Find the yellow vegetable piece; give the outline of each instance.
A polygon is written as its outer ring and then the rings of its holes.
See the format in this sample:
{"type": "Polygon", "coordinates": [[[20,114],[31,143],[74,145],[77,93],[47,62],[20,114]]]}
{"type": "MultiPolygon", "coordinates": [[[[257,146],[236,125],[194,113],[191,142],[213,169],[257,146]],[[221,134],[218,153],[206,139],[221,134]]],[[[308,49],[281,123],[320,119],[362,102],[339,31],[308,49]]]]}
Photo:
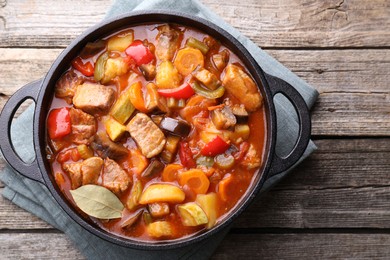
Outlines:
{"type": "Polygon", "coordinates": [[[118,141],[126,131],[126,127],[118,122],[114,119],[111,117],[110,117],[105,121],[105,125],[106,131],[108,135],[112,141],[118,141]]]}
{"type": "Polygon", "coordinates": [[[82,144],[77,146],[77,149],[82,159],[84,159],[84,160],[94,156],[94,153],[87,145],[83,144],[82,144]]]}
{"type": "Polygon", "coordinates": [[[209,223],[208,222],[208,218],[206,214],[201,207],[197,204],[193,202],[188,203],[181,205],[180,204],[177,208],[181,217],[182,224],[185,226],[196,226],[209,223]]]}
{"type": "Polygon", "coordinates": [[[158,202],[164,202],[179,203],[185,200],[185,194],[179,187],[169,184],[153,184],[144,189],[144,190],[139,201],[140,204],[148,204],[158,202]]]}
{"type": "Polygon", "coordinates": [[[196,198],[195,202],[198,203],[203,210],[206,214],[209,220],[206,226],[207,229],[211,228],[215,225],[217,217],[217,194],[213,192],[212,193],[204,194],[198,194],[196,198]]]}
{"type": "Polygon", "coordinates": [[[107,50],[110,51],[118,51],[122,52],[126,50],[126,49],[133,41],[133,30],[129,30],[120,33],[109,38],[107,45],[107,50]]]}
{"type": "Polygon", "coordinates": [[[108,58],[105,64],[104,69],[104,73],[103,77],[101,80],[101,84],[106,84],[117,76],[120,76],[124,74],[129,70],[129,66],[124,60],[121,56],[117,58],[108,58]]]}
{"type": "Polygon", "coordinates": [[[174,64],[181,75],[187,76],[188,75],[198,67],[203,67],[204,65],[204,57],[201,51],[198,49],[188,47],[178,51],[178,52],[175,59],[174,64]]]}
{"type": "Polygon", "coordinates": [[[134,183],[128,199],[126,203],[126,206],[130,211],[135,209],[139,204],[139,199],[141,195],[142,191],[142,185],[141,181],[137,179],[134,183]]]}
{"type": "Polygon", "coordinates": [[[173,62],[167,61],[163,61],[157,68],[156,81],[156,85],[160,88],[164,89],[171,88],[175,88],[180,86],[181,81],[181,77],[178,71],[172,63],[173,62]]]}
{"type": "Polygon", "coordinates": [[[130,89],[126,89],[128,90],[122,92],[117,100],[111,109],[110,114],[112,117],[116,119],[119,123],[124,124],[130,117],[133,113],[135,109],[135,108],[131,102],[130,97],[130,89]]]}
{"type": "Polygon", "coordinates": [[[173,233],[172,228],[170,223],[166,221],[158,221],[150,223],[147,227],[147,231],[150,236],[154,238],[167,237],[169,237],[173,235],[173,233]]]}

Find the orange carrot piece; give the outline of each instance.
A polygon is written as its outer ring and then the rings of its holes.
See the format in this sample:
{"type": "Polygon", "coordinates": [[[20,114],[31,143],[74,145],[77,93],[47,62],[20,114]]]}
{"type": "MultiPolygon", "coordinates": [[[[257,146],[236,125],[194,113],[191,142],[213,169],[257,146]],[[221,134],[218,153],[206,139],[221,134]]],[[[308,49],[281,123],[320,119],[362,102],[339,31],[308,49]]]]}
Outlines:
{"type": "Polygon", "coordinates": [[[142,86],[141,82],[137,82],[130,86],[129,94],[131,102],[136,109],[142,112],[147,113],[148,111],[146,107],[145,108],[145,103],[142,90],[142,86]]]}
{"type": "Polygon", "coordinates": [[[204,57],[201,51],[197,49],[188,47],[185,48],[180,50],[177,53],[174,63],[175,66],[179,72],[180,73],[185,76],[189,75],[195,68],[199,66],[202,67],[204,66],[204,57]]]}
{"type": "Polygon", "coordinates": [[[129,159],[131,164],[131,168],[135,174],[140,175],[145,169],[148,165],[148,161],[146,157],[137,149],[131,149],[129,155],[129,159]]]}
{"type": "Polygon", "coordinates": [[[164,169],[162,175],[162,180],[168,182],[172,182],[176,180],[177,179],[177,175],[178,171],[182,169],[184,167],[178,164],[168,164],[164,169]]]}
{"type": "Polygon", "coordinates": [[[227,174],[224,179],[221,180],[218,185],[218,194],[223,201],[227,201],[228,199],[229,190],[229,186],[232,182],[232,175],[228,174],[227,174]]]}
{"type": "Polygon", "coordinates": [[[200,194],[204,194],[206,193],[208,189],[210,184],[209,180],[203,171],[198,169],[193,169],[186,171],[179,174],[179,182],[182,186],[186,185],[194,191],[195,193],[200,194]]]}

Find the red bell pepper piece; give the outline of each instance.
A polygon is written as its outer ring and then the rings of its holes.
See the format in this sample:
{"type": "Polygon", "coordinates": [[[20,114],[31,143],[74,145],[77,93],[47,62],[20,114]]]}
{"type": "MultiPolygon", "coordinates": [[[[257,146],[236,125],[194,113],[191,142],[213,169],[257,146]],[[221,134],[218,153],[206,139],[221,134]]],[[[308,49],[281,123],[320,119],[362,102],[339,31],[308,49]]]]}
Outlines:
{"type": "Polygon", "coordinates": [[[178,99],[186,99],[194,95],[195,93],[193,89],[189,83],[184,83],[179,87],[171,89],[158,89],[157,91],[161,96],[166,97],[172,97],[178,99]]]}
{"type": "Polygon", "coordinates": [[[222,137],[217,136],[209,142],[202,148],[201,153],[202,155],[207,156],[215,156],[224,152],[231,146],[221,138],[222,137]]]}
{"type": "Polygon", "coordinates": [[[154,59],[154,54],[147,47],[143,45],[143,42],[139,40],[135,40],[125,51],[127,55],[131,57],[136,63],[139,66],[143,64],[146,64],[150,62],[154,59]]]}
{"type": "Polygon", "coordinates": [[[84,75],[89,77],[94,75],[94,67],[92,63],[88,61],[89,62],[84,63],[82,59],[79,56],[72,61],[72,66],[79,71],[84,75]]]}
{"type": "Polygon", "coordinates": [[[179,154],[180,160],[183,166],[185,167],[192,168],[196,166],[196,163],[192,156],[192,152],[187,142],[181,142],[180,145],[179,154]]]}
{"type": "Polygon", "coordinates": [[[51,110],[48,117],[47,124],[49,136],[52,139],[56,139],[61,138],[67,135],[71,132],[71,124],[70,117],[69,108],[65,107],[57,109],[55,109],[51,110]]]}

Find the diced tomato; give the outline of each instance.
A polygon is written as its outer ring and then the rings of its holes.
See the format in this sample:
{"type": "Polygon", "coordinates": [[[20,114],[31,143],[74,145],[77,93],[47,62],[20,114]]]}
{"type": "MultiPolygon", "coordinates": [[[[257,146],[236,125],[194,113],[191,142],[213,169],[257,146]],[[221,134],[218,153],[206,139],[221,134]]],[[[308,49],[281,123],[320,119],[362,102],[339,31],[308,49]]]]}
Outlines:
{"type": "Polygon", "coordinates": [[[190,168],[195,167],[196,165],[196,163],[194,159],[193,160],[192,152],[187,142],[181,142],[180,145],[179,154],[180,160],[183,166],[190,168]]]}
{"type": "Polygon", "coordinates": [[[80,57],[79,56],[72,61],[72,65],[75,69],[79,71],[84,75],[89,77],[94,75],[94,65],[90,62],[89,61],[85,63],[83,61],[80,57]]]}
{"type": "Polygon", "coordinates": [[[145,46],[144,45],[142,41],[138,40],[136,40],[125,50],[126,54],[132,58],[136,63],[139,66],[143,64],[146,64],[150,62],[154,59],[154,54],[145,46]]]}
{"type": "Polygon", "coordinates": [[[60,152],[57,157],[57,161],[60,163],[63,163],[67,161],[71,160],[75,162],[77,162],[81,157],[77,149],[78,148],[73,148],[65,151],[60,152]]]}
{"type": "Polygon", "coordinates": [[[51,110],[48,117],[47,124],[49,136],[52,139],[56,139],[61,138],[67,135],[71,132],[71,124],[70,117],[69,108],[65,107],[57,109],[55,109],[51,110]]]}
{"type": "Polygon", "coordinates": [[[216,137],[209,142],[202,148],[201,153],[202,155],[207,156],[215,156],[224,152],[231,146],[219,136],[217,135],[216,137]]]}
{"type": "Polygon", "coordinates": [[[158,89],[157,91],[161,96],[166,97],[172,97],[178,99],[185,99],[189,98],[195,94],[194,90],[193,89],[190,85],[190,84],[186,82],[179,87],[171,89],[158,89]]]}

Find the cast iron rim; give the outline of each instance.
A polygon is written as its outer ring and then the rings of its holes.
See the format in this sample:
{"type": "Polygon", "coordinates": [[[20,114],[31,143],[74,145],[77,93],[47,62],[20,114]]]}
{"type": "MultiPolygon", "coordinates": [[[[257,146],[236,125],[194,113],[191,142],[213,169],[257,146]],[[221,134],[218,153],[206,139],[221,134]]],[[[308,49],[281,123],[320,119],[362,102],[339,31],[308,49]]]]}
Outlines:
{"type": "Polygon", "coordinates": [[[137,249],[148,250],[175,249],[199,242],[212,236],[231,224],[253,201],[267,177],[273,156],[276,140],[276,118],[272,95],[262,70],[251,55],[241,43],[230,34],[210,21],[185,13],[161,10],[155,11],[143,11],[127,13],[104,21],[88,29],[74,40],[57,58],[46,75],[42,84],[38,98],[34,118],[34,145],[39,167],[46,185],[57,202],[71,218],[89,232],[105,240],[121,246],[137,249]],[[180,24],[195,28],[208,34],[219,40],[240,58],[255,80],[261,92],[263,96],[266,112],[267,136],[264,159],[266,163],[258,170],[256,178],[250,188],[229,214],[221,222],[211,229],[182,238],[158,242],[149,242],[130,239],[107,232],[96,225],[80,216],[69,202],[65,199],[52,178],[51,170],[48,162],[45,158],[45,138],[40,138],[46,136],[45,125],[48,106],[53,94],[54,85],[56,81],[70,63],[71,59],[77,55],[81,49],[87,42],[96,40],[121,28],[146,23],[167,23],[165,22],[180,24]]]}

